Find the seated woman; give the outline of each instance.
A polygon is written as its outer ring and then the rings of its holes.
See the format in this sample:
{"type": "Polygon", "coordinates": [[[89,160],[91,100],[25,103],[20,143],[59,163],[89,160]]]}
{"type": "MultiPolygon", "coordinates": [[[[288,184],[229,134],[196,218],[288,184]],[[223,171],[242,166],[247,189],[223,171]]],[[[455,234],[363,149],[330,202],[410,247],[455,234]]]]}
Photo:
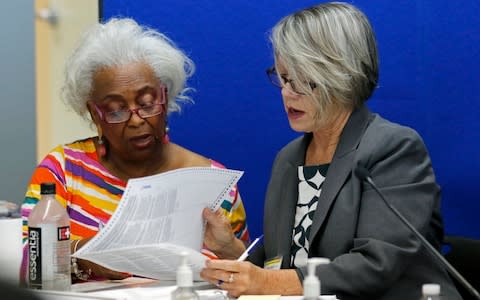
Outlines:
{"type": "MultiPolygon", "coordinates": [[[[204,157],[170,141],[168,135],[167,118],[169,114],[180,110],[180,102],[191,101],[187,94],[186,80],[194,71],[194,63],[164,35],[154,30],[142,27],[130,19],[113,19],[103,24],[98,24],[86,33],[66,64],[63,92],[64,101],[79,115],[83,117],[96,127],[98,135],[57,147],[45,157],[35,170],[31,179],[22,208],[24,223],[24,242],[27,236],[27,218],[40,196],[39,190],[41,182],[55,182],[57,187],[57,200],[66,206],[71,220],[71,232],[72,242],[71,249],[80,248],[106,224],[116,209],[129,179],[151,175],[186,167],[223,167],[219,163],[204,157]]],[[[226,235],[244,242],[249,239],[244,208],[238,190],[234,186],[222,208],[229,225],[226,235]]],[[[90,262],[81,260],[77,263],[80,270],[91,270],[92,275],[114,279],[124,278],[129,275],[108,270],[90,262]]],[[[237,255],[232,249],[217,245],[215,236],[205,238],[205,246],[220,257],[233,257],[237,255]]],[[[26,272],[27,250],[25,246],[22,274],[26,272]]]]}
{"type": "MultiPolygon", "coordinates": [[[[310,257],[325,257],[331,260],[330,264],[317,266],[316,273],[321,282],[322,293],[335,295],[340,299],[420,299],[422,283],[440,283],[444,299],[460,299],[446,271],[368,185],[354,175],[357,164],[365,166],[388,199],[434,246],[439,247],[443,236],[443,227],[440,209],[440,192],[428,153],[420,136],[412,129],[393,123],[370,111],[365,103],[374,91],[378,81],[378,62],[376,42],[370,23],[363,13],[350,4],[335,2],[317,5],[286,16],[276,24],[272,31],[275,66],[267,70],[272,83],[280,88],[284,106],[291,128],[304,134],[287,145],[278,153],[274,163],[266,196],[264,214],[264,244],[249,257],[250,263],[227,260],[208,260],[201,276],[212,283],[217,283],[232,295],[259,294],[301,295],[303,278],[307,274],[305,264],[310,257]],[[271,269],[262,269],[266,263],[271,269]]],[[[205,210],[204,214],[214,231],[223,221],[205,210]]]]}

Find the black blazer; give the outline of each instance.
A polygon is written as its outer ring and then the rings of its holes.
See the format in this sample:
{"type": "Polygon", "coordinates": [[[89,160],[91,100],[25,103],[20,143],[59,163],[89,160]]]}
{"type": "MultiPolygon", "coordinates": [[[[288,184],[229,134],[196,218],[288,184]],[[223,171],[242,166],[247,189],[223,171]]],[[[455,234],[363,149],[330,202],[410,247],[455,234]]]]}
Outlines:
{"type": "MultiPolygon", "coordinates": [[[[356,165],[360,163],[367,167],[373,179],[391,203],[435,246],[439,247],[443,237],[443,226],[440,211],[440,188],[436,183],[430,159],[422,140],[414,130],[392,123],[369,111],[364,105],[352,113],[343,131],[324,183],[310,230],[309,243],[309,257],[328,257],[332,263],[317,267],[317,274],[321,281],[322,294],[336,294],[339,299],[397,299],[401,300],[420,299],[422,283],[440,283],[445,300],[461,299],[446,272],[392,212],[369,186],[361,182],[353,173],[356,165]]],[[[304,165],[306,150],[312,135],[306,134],[290,143],[279,152],[274,163],[265,201],[264,224],[264,244],[249,259],[254,263],[262,267],[265,260],[279,255],[283,256],[282,268],[290,268],[290,251],[295,213],[298,196],[298,166],[304,165]]],[[[302,282],[306,267],[296,270],[302,282]]]]}

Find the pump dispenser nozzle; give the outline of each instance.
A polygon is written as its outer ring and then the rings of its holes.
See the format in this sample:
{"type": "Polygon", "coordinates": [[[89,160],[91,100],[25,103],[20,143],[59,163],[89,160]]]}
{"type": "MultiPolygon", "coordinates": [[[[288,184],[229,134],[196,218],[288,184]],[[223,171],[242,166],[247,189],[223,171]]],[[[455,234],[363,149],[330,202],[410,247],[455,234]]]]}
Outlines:
{"type": "Polygon", "coordinates": [[[189,287],[193,286],[193,276],[192,271],[189,266],[188,263],[188,253],[186,252],[182,252],[181,255],[181,261],[180,265],[177,270],[176,278],[177,282],[177,286],[182,287],[189,287]]]}
{"type": "Polygon", "coordinates": [[[321,258],[315,257],[317,258],[308,258],[307,263],[308,273],[303,282],[304,294],[304,300],[317,300],[320,295],[320,282],[315,273],[316,267],[321,264],[327,264],[331,261],[327,258],[321,258]]]}
{"type": "Polygon", "coordinates": [[[176,278],[177,282],[177,289],[172,292],[171,300],[199,300],[198,294],[194,291],[193,286],[193,273],[191,269],[188,264],[188,252],[181,252],[181,262],[177,270],[176,278]]]}

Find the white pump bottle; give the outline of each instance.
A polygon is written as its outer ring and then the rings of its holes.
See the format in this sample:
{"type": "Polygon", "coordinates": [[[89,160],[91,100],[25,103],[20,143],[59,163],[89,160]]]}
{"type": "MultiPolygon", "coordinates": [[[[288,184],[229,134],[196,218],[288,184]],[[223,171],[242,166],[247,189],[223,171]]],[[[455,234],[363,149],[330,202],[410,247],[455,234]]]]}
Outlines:
{"type": "Polygon", "coordinates": [[[177,285],[177,289],[172,292],[171,299],[174,300],[199,300],[199,296],[195,291],[193,287],[193,274],[191,269],[188,264],[188,252],[182,252],[181,255],[182,257],[180,266],[178,267],[176,279],[177,285]]]}
{"type": "Polygon", "coordinates": [[[307,263],[308,273],[303,282],[304,296],[304,300],[318,300],[321,293],[320,281],[315,273],[316,267],[321,264],[327,264],[331,261],[327,258],[322,258],[316,257],[314,258],[308,258],[307,263]]]}

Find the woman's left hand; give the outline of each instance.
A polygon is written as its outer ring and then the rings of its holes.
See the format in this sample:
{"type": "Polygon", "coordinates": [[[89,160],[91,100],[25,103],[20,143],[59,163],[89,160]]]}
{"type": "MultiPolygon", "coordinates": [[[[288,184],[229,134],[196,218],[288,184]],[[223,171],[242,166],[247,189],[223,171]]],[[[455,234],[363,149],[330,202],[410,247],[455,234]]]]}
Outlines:
{"type": "Polygon", "coordinates": [[[206,267],[201,272],[201,277],[207,281],[217,286],[222,289],[227,291],[230,296],[237,297],[246,294],[262,294],[262,288],[260,288],[266,284],[265,280],[266,278],[265,270],[256,266],[250,262],[230,260],[207,260],[206,267]]]}

